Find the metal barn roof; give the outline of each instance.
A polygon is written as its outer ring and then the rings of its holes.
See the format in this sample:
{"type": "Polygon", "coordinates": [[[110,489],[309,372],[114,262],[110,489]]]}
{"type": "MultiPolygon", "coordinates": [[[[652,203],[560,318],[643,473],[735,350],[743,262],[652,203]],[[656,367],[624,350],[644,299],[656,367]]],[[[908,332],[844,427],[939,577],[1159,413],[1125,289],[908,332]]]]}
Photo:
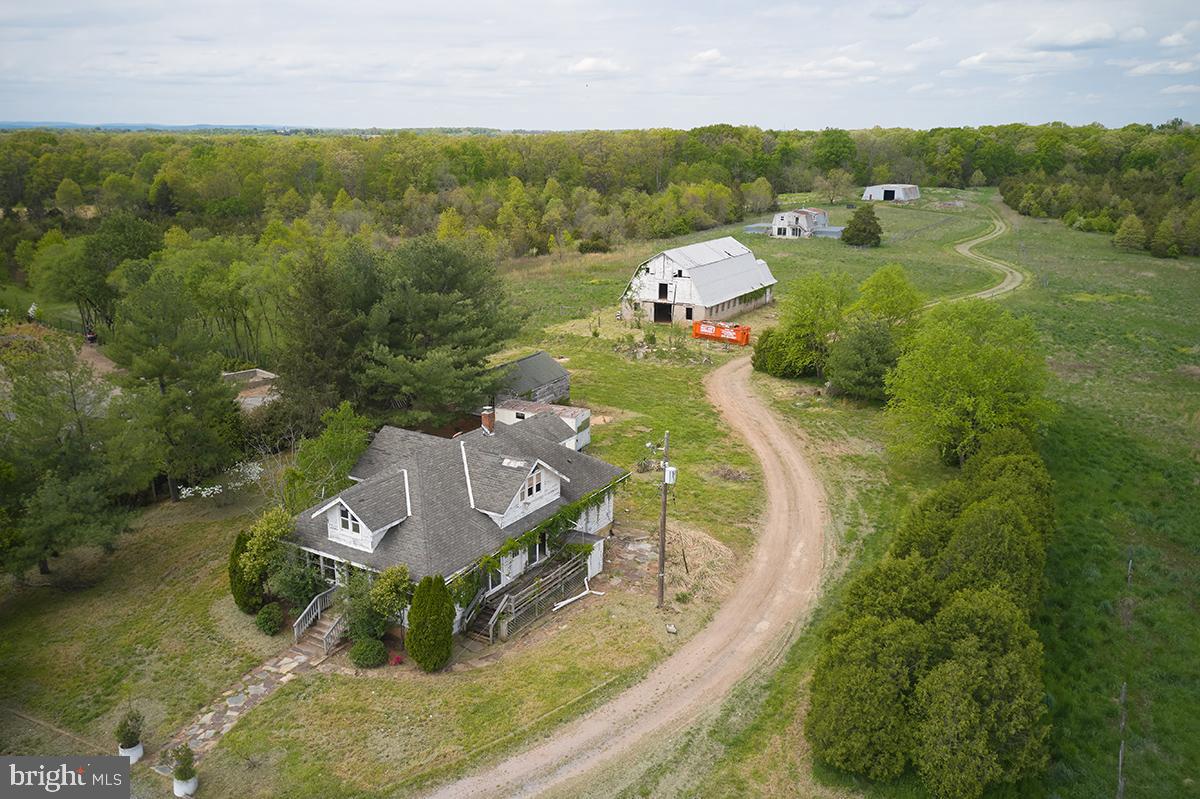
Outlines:
{"type": "Polygon", "coordinates": [[[662,255],[685,269],[692,280],[694,289],[701,304],[711,307],[759,289],[774,285],[777,281],[764,261],[755,258],[751,250],[731,237],[724,237],[719,239],[664,251],[662,255]]]}

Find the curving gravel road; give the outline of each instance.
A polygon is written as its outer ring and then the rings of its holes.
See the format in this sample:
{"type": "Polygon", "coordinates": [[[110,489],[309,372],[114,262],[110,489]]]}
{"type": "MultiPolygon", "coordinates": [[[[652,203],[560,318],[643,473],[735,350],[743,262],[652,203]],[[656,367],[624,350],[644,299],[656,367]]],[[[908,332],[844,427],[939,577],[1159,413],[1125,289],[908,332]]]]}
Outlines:
{"type": "Polygon", "coordinates": [[[438,798],[532,796],[575,778],[621,754],[635,750],[650,736],[681,728],[705,711],[716,709],[734,685],[760,663],[777,653],[820,594],[826,515],[824,491],[800,449],[794,432],[766,407],[750,384],[750,358],[740,357],[711,372],[705,380],[708,397],[732,429],[744,438],[762,464],[768,501],[751,562],[711,622],[641,681],[610,701],[555,732],[553,737],[469,776],[441,787],[431,795],[438,798]]]}
{"type": "MultiPolygon", "coordinates": [[[[779,652],[820,595],[827,516],[824,491],[798,445],[796,433],[770,410],[750,385],[750,357],[740,357],[711,372],[704,381],[708,397],[730,427],[745,440],[761,463],[768,500],[752,561],[711,622],[644,679],[610,701],[553,733],[553,737],[456,781],[443,785],[429,796],[441,798],[533,796],[587,777],[589,771],[611,763],[672,731],[682,729],[705,712],[716,709],[738,681],[779,652]]],[[[989,206],[995,224],[991,231],[954,247],[959,254],[1003,273],[1001,283],[967,296],[987,299],[1013,291],[1024,282],[1024,274],[1005,263],[974,252],[973,247],[1005,234],[1010,225],[989,206]]]]}

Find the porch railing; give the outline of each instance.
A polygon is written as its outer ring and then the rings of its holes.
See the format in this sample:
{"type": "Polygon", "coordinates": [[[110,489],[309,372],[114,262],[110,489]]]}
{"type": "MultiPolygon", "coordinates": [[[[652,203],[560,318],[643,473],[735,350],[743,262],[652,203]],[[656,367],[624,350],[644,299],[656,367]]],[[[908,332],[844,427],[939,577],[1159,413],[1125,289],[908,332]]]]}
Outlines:
{"type": "Polygon", "coordinates": [[[298,616],[293,625],[294,637],[294,642],[298,643],[301,637],[308,628],[319,619],[321,613],[331,605],[337,586],[334,586],[314,597],[304,611],[298,616]]]}
{"type": "Polygon", "coordinates": [[[496,627],[501,617],[508,614],[510,634],[539,617],[556,602],[579,591],[586,577],[587,555],[577,555],[539,578],[526,588],[507,594],[496,608],[488,624],[489,642],[494,643],[497,632],[496,627]]]}
{"type": "Polygon", "coordinates": [[[485,588],[481,587],[463,612],[460,625],[460,630],[466,631],[483,605],[486,592],[485,588]]]}
{"type": "Polygon", "coordinates": [[[322,643],[324,654],[328,655],[337,645],[340,640],[344,636],[348,626],[348,616],[344,613],[336,620],[331,628],[324,634],[322,643]]]}

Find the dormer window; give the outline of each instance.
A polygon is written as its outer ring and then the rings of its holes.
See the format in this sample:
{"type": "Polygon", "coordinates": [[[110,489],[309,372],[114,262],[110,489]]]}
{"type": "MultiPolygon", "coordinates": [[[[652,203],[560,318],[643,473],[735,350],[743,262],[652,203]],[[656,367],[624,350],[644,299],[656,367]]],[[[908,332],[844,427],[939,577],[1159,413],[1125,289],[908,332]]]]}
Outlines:
{"type": "Polygon", "coordinates": [[[527,500],[542,492],[542,471],[539,467],[527,479],[525,483],[525,497],[527,500]]]}
{"type": "Polygon", "coordinates": [[[360,524],[357,518],[353,516],[348,507],[343,505],[339,507],[340,519],[340,525],[341,529],[349,531],[357,535],[360,531],[360,524]]]}

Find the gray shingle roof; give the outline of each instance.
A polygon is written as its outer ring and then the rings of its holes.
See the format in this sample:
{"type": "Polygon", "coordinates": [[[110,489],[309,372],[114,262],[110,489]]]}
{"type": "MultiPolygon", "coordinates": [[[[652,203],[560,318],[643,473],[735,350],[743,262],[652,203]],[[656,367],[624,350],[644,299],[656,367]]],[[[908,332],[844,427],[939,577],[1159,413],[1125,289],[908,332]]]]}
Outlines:
{"type": "Polygon", "coordinates": [[[526,432],[533,432],[556,443],[560,443],[575,435],[574,428],[555,413],[548,411],[543,411],[527,418],[519,423],[526,432]]]}
{"type": "Polygon", "coordinates": [[[504,380],[504,389],[515,396],[522,396],[540,387],[551,383],[567,375],[567,371],[545,351],[540,351],[512,362],[499,366],[498,370],[508,370],[504,380]]]}
{"type": "Polygon", "coordinates": [[[545,415],[571,433],[569,426],[550,414],[541,414],[513,425],[497,425],[495,435],[488,436],[479,428],[451,440],[393,427],[382,427],[350,474],[362,481],[338,494],[369,527],[368,516],[384,525],[403,516],[406,510],[402,470],[407,470],[412,514],[388,531],[372,553],[329,541],[325,516],[310,517],[329,500],[299,514],[293,539],[301,546],[377,570],[399,563],[406,563],[414,579],[429,574],[449,575],[498,550],[504,542],[539,524],[563,506],[611,483],[625,472],[587,454],[563,447],[545,433],[555,428],[547,422],[528,423],[545,415]],[[477,505],[501,514],[508,506],[535,460],[540,460],[570,479],[562,484],[560,499],[503,529],[480,510],[471,509],[462,457],[465,448],[477,505]],[[528,462],[529,468],[503,467],[503,459],[528,462]]]}

